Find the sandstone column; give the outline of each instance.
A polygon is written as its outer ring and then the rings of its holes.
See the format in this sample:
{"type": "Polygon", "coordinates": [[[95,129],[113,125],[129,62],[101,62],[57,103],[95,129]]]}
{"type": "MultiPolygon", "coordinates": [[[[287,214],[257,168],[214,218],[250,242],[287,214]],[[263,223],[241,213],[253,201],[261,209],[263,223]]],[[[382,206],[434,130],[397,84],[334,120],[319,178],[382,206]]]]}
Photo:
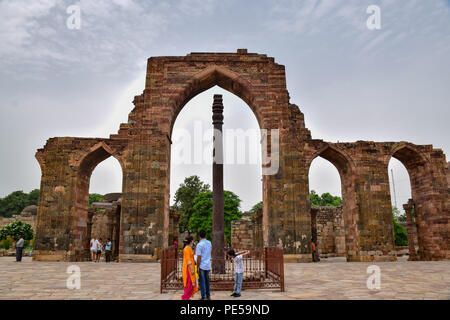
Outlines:
{"type": "Polygon", "coordinates": [[[407,221],[407,235],[409,251],[409,256],[408,260],[411,261],[416,261],[419,259],[418,258],[415,247],[415,231],[414,233],[415,224],[412,218],[412,211],[414,207],[414,203],[412,199],[409,199],[408,203],[403,205],[404,210],[405,210],[407,221]]]}
{"type": "Polygon", "coordinates": [[[223,252],[224,246],[224,198],[223,175],[223,141],[222,136],[223,114],[223,110],[222,95],[214,95],[214,100],[212,108],[213,112],[213,116],[212,116],[214,128],[213,153],[213,214],[212,239],[213,261],[218,262],[213,264],[213,269],[215,273],[222,273],[223,269],[223,263],[220,263],[224,256],[223,252]]]}

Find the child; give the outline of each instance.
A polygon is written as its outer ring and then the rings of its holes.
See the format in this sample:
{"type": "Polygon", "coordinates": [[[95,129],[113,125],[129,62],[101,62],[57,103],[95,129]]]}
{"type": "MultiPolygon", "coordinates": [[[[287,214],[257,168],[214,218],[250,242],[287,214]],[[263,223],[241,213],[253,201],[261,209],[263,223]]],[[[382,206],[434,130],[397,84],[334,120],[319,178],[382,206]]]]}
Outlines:
{"type": "Polygon", "coordinates": [[[241,291],[243,278],[244,270],[243,256],[247,255],[251,252],[247,250],[235,253],[233,249],[228,250],[228,254],[232,259],[235,264],[235,283],[234,290],[233,294],[230,295],[233,297],[240,297],[241,295],[241,291]]]}

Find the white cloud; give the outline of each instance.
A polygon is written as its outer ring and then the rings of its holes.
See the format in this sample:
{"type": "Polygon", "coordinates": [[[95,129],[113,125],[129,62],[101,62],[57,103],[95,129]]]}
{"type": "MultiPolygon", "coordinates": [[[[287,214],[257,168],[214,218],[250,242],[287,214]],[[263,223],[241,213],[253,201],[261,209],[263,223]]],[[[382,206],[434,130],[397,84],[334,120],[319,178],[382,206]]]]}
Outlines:
{"type": "Polygon", "coordinates": [[[0,2],[0,41],[2,44],[0,47],[0,56],[11,54],[11,55],[18,54],[20,48],[25,46],[32,40],[33,34],[33,30],[39,29],[40,27],[37,20],[48,15],[51,8],[55,7],[57,0],[39,0],[30,2],[25,0],[15,0],[13,1],[4,1],[0,2]]]}
{"type": "MultiPolygon", "coordinates": [[[[120,123],[126,121],[133,97],[142,93],[146,61],[149,56],[182,55],[193,51],[234,52],[238,48],[248,48],[250,52],[265,53],[286,66],[287,84],[292,103],[300,105],[313,136],[328,141],[349,141],[360,140],[391,141],[406,140],[419,144],[431,143],[447,152],[450,146],[448,136],[450,66],[448,59],[450,44],[450,13],[448,1],[350,0],[229,1],[173,0],[160,1],[114,0],[58,0],[50,1],[0,0],[0,128],[1,132],[0,149],[5,150],[2,160],[0,194],[4,195],[16,189],[30,190],[39,186],[40,172],[33,155],[36,149],[42,147],[46,139],[53,136],[103,136],[117,132],[120,123]],[[81,3],[82,30],[68,30],[66,26],[66,6],[81,3]],[[368,4],[378,4],[382,11],[382,30],[372,32],[366,28],[368,4]]],[[[261,190],[257,179],[244,178],[248,184],[242,185],[242,173],[227,173],[227,187],[241,195],[247,190],[261,190]]],[[[317,189],[326,192],[331,183],[319,174],[317,189]]],[[[243,207],[254,205],[256,193],[249,192],[243,207]]],[[[171,178],[173,182],[180,181],[192,171],[182,171],[171,178]]],[[[106,192],[109,182],[103,183],[92,186],[106,192]]],[[[211,171],[208,167],[202,173],[202,178],[208,181],[211,171]]],[[[236,114],[230,115],[239,118],[242,114],[236,108],[236,114]]],[[[189,113],[185,124],[196,115],[189,113]]]]}

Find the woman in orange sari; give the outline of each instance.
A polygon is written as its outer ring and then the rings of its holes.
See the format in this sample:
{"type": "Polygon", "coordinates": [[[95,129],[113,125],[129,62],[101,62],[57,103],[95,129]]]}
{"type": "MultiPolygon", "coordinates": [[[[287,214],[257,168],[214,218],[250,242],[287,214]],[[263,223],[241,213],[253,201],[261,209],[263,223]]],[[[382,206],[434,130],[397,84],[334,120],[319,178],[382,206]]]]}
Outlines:
{"type": "Polygon", "coordinates": [[[184,289],[184,293],[182,296],[182,300],[189,300],[198,290],[196,278],[195,273],[195,268],[194,253],[192,249],[193,244],[194,240],[192,236],[188,236],[184,242],[185,246],[183,250],[183,263],[182,268],[184,289]]]}

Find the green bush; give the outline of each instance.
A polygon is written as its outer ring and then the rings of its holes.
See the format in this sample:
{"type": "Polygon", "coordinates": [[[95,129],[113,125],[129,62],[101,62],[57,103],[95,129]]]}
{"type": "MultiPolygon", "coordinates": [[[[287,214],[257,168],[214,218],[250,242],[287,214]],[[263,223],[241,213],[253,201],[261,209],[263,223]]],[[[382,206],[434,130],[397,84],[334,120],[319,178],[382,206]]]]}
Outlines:
{"type": "Polygon", "coordinates": [[[7,237],[6,239],[0,241],[0,247],[4,249],[8,250],[12,247],[12,243],[13,241],[11,237],[7,237]]]}
{"type": "Polygon", "coordinates": [[[393,223],[394,221],[394,225],[395,245],[397,246],[408,246],[408,242],[406,229],[399,224],[395,218],[394,217],[393,223]]]}
{"type": "Polygon", "coordinates": [[[0,230],[0,240],[3,240],[9,238],[7,237],[12,237],[16,242],[19,238],[19,234],[20,235],[22,236],[24,240],[30,240],[34,237],[34,232],[30,224],[22,222],[23,221],[15,221],[5,226],[1,229],[0,230]]]}
{"type": "Polygon", "coordinates": [[[93,193],[91,194],[89,194],[89,207],[93,206],[92,205],[92,203],[97,202],[101,202],[103,200],[103,196],[99,194],[93,193]]]}

